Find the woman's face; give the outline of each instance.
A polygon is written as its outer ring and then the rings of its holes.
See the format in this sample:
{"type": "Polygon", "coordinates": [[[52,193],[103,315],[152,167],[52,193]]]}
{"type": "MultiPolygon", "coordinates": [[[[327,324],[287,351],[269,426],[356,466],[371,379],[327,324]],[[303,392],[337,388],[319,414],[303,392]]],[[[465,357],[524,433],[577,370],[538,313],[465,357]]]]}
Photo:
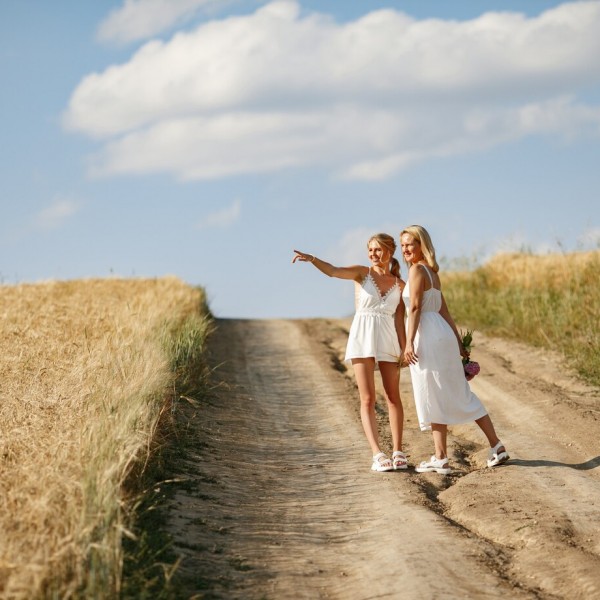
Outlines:
{"type": "Polygon", "coordinates": [[[389,252],[379,244],[376,240],[372,240],[368,246],[368,251],[369,259],[374,266],[382,266],[389,262],[389,252]]]}
{"type": "Polygon", "coordinates": [[[423,259],[423,254],[421,250],[420,243],[411,235],[405,232],[401,237],[401,247],[402,253],[404,258],[407,263],[415,263],[423,259]]]}

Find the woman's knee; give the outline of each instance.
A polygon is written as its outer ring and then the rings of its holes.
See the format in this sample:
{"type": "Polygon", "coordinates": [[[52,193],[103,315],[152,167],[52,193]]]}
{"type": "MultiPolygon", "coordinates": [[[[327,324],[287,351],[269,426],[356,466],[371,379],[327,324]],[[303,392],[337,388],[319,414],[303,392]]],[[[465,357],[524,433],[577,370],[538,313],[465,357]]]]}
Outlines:
{"type": "Polygon", "coordinates": [[[386,398],[389,407],[392,407],[398,409],[402,409],[403,407],[400,396],[399,394],[395,395],[391,395],[393,396],[387,395],[386,398]]]}
{"type": "Polygon", "coordinates": [[[374,394],[367,393],[365,394],[361,394],[360,398],[361,404],[362,406],[367,408],[370,409],[374,408],[376,403],[376,395],[374,394]]]}

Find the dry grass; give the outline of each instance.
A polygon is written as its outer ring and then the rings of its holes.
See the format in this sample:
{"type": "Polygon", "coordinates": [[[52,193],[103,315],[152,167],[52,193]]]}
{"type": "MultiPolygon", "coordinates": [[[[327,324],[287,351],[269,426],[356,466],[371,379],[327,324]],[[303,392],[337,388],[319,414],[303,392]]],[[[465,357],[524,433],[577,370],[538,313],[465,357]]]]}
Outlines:
{"type": "Polygon", "coordinates": [[[538,256],[527,254],[500,255],[471,272],[444,273],[444,294],[455,319],[466,326],[526,342],[536,346],[550,348],[562,352],[576,370],[588,381],[600,386],[599,340],[600,336],[600,251],[538,256]]]}
{"type": "Polygon", "coordinates": [[[0,378],[0,575],[0,596],[7,599],[30,599],[36,597],[117,597],[122,563],[121,541],[125,531],[127,509],[122,494],[123,484],[132,468],[148,458],[156,428],[171,398],[178,364],[180,329],[192,315],[196,320],[204,303],[201,290],[189,287],[174,277],[154,280],[89,280],[0,287],[0,316],[2,323],[0,378]]]}

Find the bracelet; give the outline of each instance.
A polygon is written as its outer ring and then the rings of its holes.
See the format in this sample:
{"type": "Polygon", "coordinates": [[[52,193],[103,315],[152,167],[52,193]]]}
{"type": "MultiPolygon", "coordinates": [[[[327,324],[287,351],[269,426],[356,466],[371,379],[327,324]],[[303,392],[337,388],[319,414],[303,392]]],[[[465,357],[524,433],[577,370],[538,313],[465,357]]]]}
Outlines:
{"type": "Polygon", "coordinates": [[[310,261],[311,263],[315,263],[314,262],[316,258],[316,256],[315,255],[311,255],[312,257],[310,261]]]}

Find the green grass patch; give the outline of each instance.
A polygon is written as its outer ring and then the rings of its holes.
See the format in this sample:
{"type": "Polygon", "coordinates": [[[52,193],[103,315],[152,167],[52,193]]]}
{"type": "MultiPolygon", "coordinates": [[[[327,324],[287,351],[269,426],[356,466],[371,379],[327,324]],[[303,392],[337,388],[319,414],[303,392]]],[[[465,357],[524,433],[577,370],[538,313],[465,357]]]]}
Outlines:
{"type": "Polygon", "coordinates": [[[451,272],[443,274],[444,295],[455,321],[466,327],[560,352],[583,379],[594,385],[600,385],[600,288],[599,283],[600,251],[591,252],[537,256],[526,254],[501,255],[470,272],[451,272]]]}

